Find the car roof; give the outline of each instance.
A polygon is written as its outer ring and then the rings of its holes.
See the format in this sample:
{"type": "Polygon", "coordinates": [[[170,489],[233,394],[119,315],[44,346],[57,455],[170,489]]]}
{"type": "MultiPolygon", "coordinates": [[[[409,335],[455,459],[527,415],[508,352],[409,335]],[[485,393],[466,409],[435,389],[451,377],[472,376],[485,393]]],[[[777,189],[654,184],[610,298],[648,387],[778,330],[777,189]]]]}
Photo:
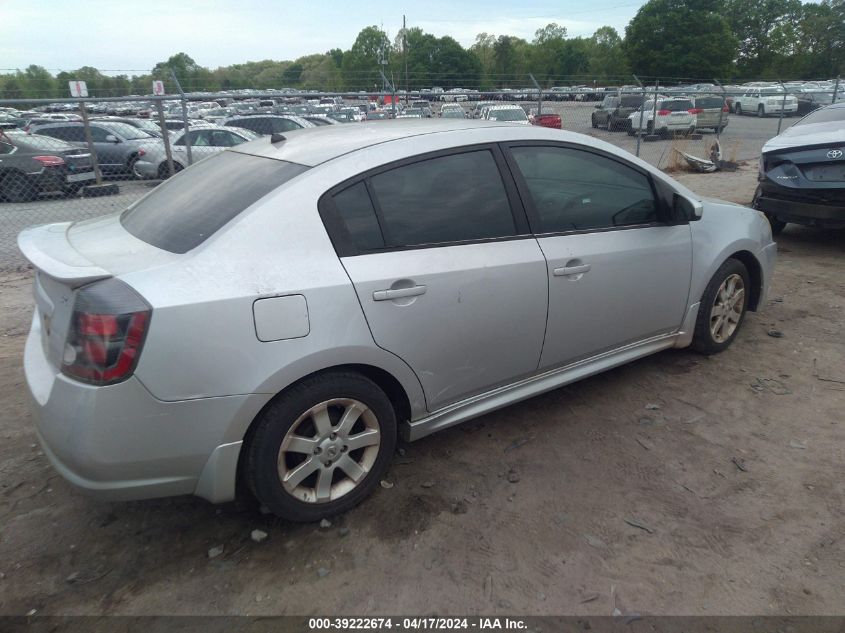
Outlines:
{"type": "Polygon", "coordinates": [[[371,150],[382,144],[408,141],[409,153],[413,153],[413,139],[426,135],[441,135],[444,149],[457,146],[510,140],[509,131],[515,132],[520,138],[555,139],[583,144],[587,142],[610,148],[611,146],[598,140],[569,132],[519,124],[515,122],[493,122],[468,119],[433,119],[410,118],[392,120],[387,123],[326,126],[284,132],[285,141],[273,143],[266,137],[237,147],[234,151],[292,162],[313,167],[342,156],[358,151],[371,150]]]}

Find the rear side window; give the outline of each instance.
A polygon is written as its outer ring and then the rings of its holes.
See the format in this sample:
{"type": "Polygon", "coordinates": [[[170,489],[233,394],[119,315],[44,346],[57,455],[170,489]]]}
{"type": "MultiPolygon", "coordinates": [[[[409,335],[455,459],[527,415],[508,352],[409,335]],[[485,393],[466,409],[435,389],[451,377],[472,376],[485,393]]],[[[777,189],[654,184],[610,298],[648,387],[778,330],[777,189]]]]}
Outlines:
{"type": "Polygon", "coordinates": [[[796,123],[793,127],[803,125],[822,123],[838,122],[845,121],[845,107],[826,107],[814,111],[796,123]]]}
{"type": "Polygon", "coordinates": [[[196,164],[160,185],[124,212],[121,217],[121,224],[134,236],[156,247],[175,253],[184,253],[198,246],[241,212],[277,187],[306,171],[308,167],[294,163],[230,152],[223,152],[196,164]]]}
{"type": "Polygon", "coordinates": [[[336,194],[333,199],[340,218],[346,227],[356,248],[363,251],[384,248],[385,244],[372,202],[364,182],[362,181],[336,194]]]}
{"type": "Polygon", "coordinates": [[[393,169],[372,177],[369,183],[381,216],[386,245],[392,247],[454,242],[511,236],[516,234],[514,221],[506,191],[494,157],[490,151],[482,150],[430,159],[393,169]]]}

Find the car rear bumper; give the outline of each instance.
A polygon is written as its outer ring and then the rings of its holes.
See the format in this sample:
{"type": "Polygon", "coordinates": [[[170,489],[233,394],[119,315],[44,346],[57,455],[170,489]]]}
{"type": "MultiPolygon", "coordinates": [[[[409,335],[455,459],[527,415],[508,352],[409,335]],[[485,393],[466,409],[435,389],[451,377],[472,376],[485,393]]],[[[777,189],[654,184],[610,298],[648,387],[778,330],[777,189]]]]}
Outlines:
{"type": "Polygon", "coordinates": [[[782,221],[829,228],[838,228],[845,227],[845,188],[788,188],[772,184],[768,178],[760,182],[760,195],[756,197],[755,208],[775,216],[782,221]]]}
{"type": "Polygon", "coordinates": [[[136,172],[144,178],[158,178],[158,164],[141,159],[139,159],[135,164],[134,168],[136,172]]]}
{"type": "Polygon", "coordinates": [[[242,437],[242,416],[255,414],[267,397],[244,395],[166,402],[155,399],[136,377],[114,385],[98,387],[74,381],[61,374],[44,354],[39,321],[37,314],[25,346],[24,367],[33,418],[41,445],[53,466],[69,483],[91,496],[105,500],[127,500],[197,493],[216,503],[234,499],[237,458],[242,437]]]}

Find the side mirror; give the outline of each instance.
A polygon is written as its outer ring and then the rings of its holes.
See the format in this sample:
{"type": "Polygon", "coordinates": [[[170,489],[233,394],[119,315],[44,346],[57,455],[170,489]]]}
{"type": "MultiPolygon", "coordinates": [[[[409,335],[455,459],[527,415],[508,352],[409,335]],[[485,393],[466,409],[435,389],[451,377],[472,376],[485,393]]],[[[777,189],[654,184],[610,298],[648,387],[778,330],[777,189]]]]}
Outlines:
{"type": "Polygon", "coordinates": [[[701,219],[703,212],[703,206],[700,202],[691,200],[675,192],[673,195],[673,216],[680,221],[695,221],[701,219]]]}
{"type": "Polygon", "coordinates": [[[105,137],[105,141],[108,142],[114,143],[118,143],[120,142],[118,138],[115,136],[110,134],[105,137]]]}

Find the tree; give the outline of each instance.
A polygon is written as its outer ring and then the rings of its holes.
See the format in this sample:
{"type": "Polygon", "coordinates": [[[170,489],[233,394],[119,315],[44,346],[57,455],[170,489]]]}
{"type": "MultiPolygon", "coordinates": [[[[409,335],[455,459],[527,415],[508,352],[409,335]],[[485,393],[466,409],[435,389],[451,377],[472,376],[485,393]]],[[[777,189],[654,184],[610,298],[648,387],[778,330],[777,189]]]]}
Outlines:
{"type": "Polygon", "coordinates": [[[472,55],[474,55],[479,62],[481,70],[480,88],[487,89],[494,87],[491,77],[494,69],[495,60],[494,53],[494,45],[496,42],[496,36],[485,32],[477,35],[474,43],[469,50],[472,55]]]}
{"type": "Polygon", "coordinates": [[[525,40],[511,36],[504,35],[499,37],[493,46],[494,56],[494,72],[500,85],[509,86],[519,86],[527,82],[527,59],[528,45],[525,40]]]}
{"type": "Polygon", "coordinates": [[[802,13],[802,0],[759,0],[752,2],[745,0],[725,0],[724,14],[728,19],[731,29],[738,39],[737,70],[740,77],[762,77],[775,63],[777,58],[785,55],[783,35],[787,32],[795,36],[795,29],[802,13]]]}
{"type": "Polygon", "coordinates": [[[631,70],[642,78],[662,77],[668,79],[709,79],[731,75],[738,44],[737,38],[732,34],[728,21],[720,11],[722,7],[720,0],[650,0],[642,6],[627,27],[623,46],[631,70]]]}
{"type": "Polygon", "coordinates": [[[385,32],[376,26],[370,26],[363,29],[358,35],[351,49],[343,54],[342,63],[342,70],[344,81],[347,87],[357,89],[363,88],[371,89],[375,86],[381,86],[382,82],[379,69],[387,70],[386,65],[382,65],[381,61],[387,61],[388,52],[390,48],[390,42],[385,32]]]}
{"type": "Polygon", "coordinates": [[[591,39],[590,53],[588,65],[589,73],[601,79],[628,77],[627,63],[622,44],[622,39],[614,28],[606,25],[596,30],[591,39]]]}
{"type": "MultiPolygon", "coordinates": [[[[171,71],[175,74],[185,91],[214,89],[213,74],[206,68],[201,66],[185,53],[181,52],[172,56],[165,61],[157,63],[150,72],[153,78],[162,80],[167,84],[171,83],[171,71]]],[[[167,85],[169,90],[176,91],[175,85],[167,85]]],[[[149,87],[145,92],[149,91],[149,87]]]]}
{"type": "Polygon", "coordinates": [[[567,55],[566,28],[555,23],[551,23],[535,32],[535,38],[529,50],[529,62],[532,73],[539,82],[548,84],[552,77],[561,76],[567,55]]]}
{"type": "Polygon", "coordinates": [[[303,64],[295,63],[287,67],[287,68],[282,74],[282,81],[285,86],[292,86],[299,83],[304,69],[302,65],[303,64]]]}

